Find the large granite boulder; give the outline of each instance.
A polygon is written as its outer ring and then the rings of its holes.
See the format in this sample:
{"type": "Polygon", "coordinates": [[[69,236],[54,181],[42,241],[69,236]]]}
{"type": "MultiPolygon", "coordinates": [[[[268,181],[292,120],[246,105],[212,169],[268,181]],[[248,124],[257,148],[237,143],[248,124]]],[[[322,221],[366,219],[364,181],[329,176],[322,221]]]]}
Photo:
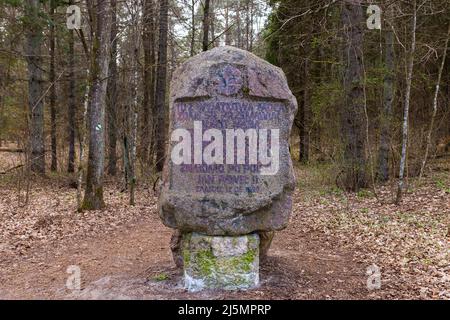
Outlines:
{"type": "Polygon", "coordinates": [[[212,236],[234,236],[245,235],[255,232],[269,232],[285,228],[290,217],[292,202],[292,194],[296,184],[289,149],[288,141],[298,103],[287,85],[286,77],[280,69],[250,53],[233,47],[226,46],[213,49],[189,59],[176,70],[171,81],[169,139],[167,155],[162,180],[159,203],[160,215],[164,224],[185,233],[194,232],[212,236]]]}

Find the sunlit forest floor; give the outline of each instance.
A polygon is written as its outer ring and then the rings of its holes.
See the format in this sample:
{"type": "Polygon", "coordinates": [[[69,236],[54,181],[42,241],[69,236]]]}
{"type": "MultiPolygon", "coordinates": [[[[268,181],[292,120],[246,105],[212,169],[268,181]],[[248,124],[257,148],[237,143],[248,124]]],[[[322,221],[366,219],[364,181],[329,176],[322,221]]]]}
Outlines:
{"type": "MultiPolygon", "coordinates": [[[[45,178],[33,178],[30,185],[29,204],[24,206],[26,183],[17,170],[0,176],[0,298],[25,299],[208,299],[408,299],[450,299],[449,219],[450,215],[450,157],[433,161],[432,169],[422,181],[410,179],[402,206],[391,205],[394,185],[377,186],[376,194],[371,190],[363,190],[356,194],[347,194],[335,187],[331,165],[301,166],[296,167],[299,182],[290,225],[286,230],[277,233],[267,261],[261,267],[261,285],[257,289],[238,292],[206,291],[194,294],[184,291],[180,272],[174,268],[169,247],[171,230],[163,226],[158,217],[156,199],[153,190],[140,187],[136,193],[137,204],[131,208],[128,204],[128,194],[120,192],[119,182],[108,181],[105,193],[107,208],[101,211],[76,213],[76,190],[70,187],[67,177],[50,174],[45,178]],[[71,291],[66,288],[67,268],[73,264],[81,268],[82,291],[71,291]],[[369,290],[366,283],[370,280],[367,270],[372,265],[379,267],[381,274],[381,289],[369,290]]],[[[18,155],[2,152],[0,156],[0,173],[17,164],[18,155]]]]}

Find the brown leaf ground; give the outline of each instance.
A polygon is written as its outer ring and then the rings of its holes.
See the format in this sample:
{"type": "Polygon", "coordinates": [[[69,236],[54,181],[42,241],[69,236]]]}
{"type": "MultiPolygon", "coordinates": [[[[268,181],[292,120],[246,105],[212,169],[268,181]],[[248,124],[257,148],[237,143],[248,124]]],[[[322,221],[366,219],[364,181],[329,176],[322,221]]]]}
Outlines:
{"type": "Polygon", "coordinates": [[[393,186],[378,187],[378,200],[370,190],[348,195],[331,186],[332,167],[298,167],[299,189],[296,193],[291,223],[286,230],[277,233],[267,262],[261,266],[261,285],[258,289],[236,292],[209,291],[191,294],[183,290],[181,274],[173,267],[169,246],[171,230],[162,225],[157,214],[156,199],[150,190],[138,189],[137,206],[127,206],[127,194],[118,192],[118,186],[111,182],[107,184],[105,196],[108,207],[104,210],[80,214],[76,212],[75,190],[70,188],[65,177],[56,177],[33,179],[29,206],[23,206],[23,183],[19,185],[17,173],[0,176],[0,298],[5,299],[274,299],[450,299],[450,269],[448,228],[450,212],[450,182],[448,161],[434,164],[435,172],[420,183],[410,180],[409,189],[401,206],[390,204],[393,186]],[[81,267],[82,292],[72,292],[66,289],[67,269],[71,264],[81,267]],[[374,264],[381,268],[382,289],[368,291],[366,269],[374,264]]]}

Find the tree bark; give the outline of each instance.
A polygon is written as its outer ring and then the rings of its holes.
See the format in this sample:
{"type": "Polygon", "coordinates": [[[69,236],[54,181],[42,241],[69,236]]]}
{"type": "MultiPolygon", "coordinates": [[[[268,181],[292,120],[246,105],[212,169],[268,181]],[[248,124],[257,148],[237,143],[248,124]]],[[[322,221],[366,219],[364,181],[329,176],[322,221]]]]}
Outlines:
{"type": "Polygon", "coordinates": [[[231,38],[229,22],[229,9],[228,0],[225,4],[225,41],[225,45],[231,45],[231,38]]]}
{"type": "Polygon", "coordinates": [[[133,17],[133,23],[131,40],[132,38],[134,46],[131,55],[131,65],[132,69],[131,74],[132,79],[131,80],[132,85],[131,90],[131,114],[128,115],[131,121],[130,136],[130,174],[129,178],[130,192],[129,204],[133,206],[135,203],[135,189],[137,177],[136,176],[137,141],[138,115],[138,107],[139,101],[138,97],[139,77],[139,36],[139,20],[137,12],[140,10],[137,10],[132,13],[137,15],[133,17]]]}
{"type": "Polygon", "coordinates": [[[250,1],[250,40],[249,49],[247,49],[251,52],[253,51],[254,35],[254,2],[251,0],[250,1]]]}
{"type": "Polygon", "coordinates": [[[394,72],[395,74],[394,65],[394,35],[392,29],[385,32],[385,64],[386,72],[384,80],[383,105],[382,116],[381,114],[380,133],[379,157],[378,166],[378,179],[383,182],[390,180],[389,179],[389,154],[391,142],[391,135],[392,108],[394,96],[394,72]]]}
{"type": "Polygon", "coordinates": [[[145,165],[149,167],[153,165],[153,148],[150,146],[154,144],[154,128],[155,122],[152,116],[154,112],[155,86],[155,78],[154,74],[155,66],[155,42],[154,31],[155,27],[154,12],[154,5],[153,0],[145,0],[144,4],[143,23],[143,33],[142,38],[144,55],[143,104],[143,112],[141,130],[141,142],[142,146],[141,151],[141,157],[145,165]],[[148,159],[150,161],[147,165],[148,159]]]}
{"type": "Polygon", "coordinates": [[[347,1],[343,2],[342,19],[344,31],[343,35],[345,40],[344,57],[345,70],[344,81],[345,99],[341,114],[341,126],[344,149],[343,178],[343,187],[347,190],[352,191],[356,191],[366,186],[365,163],[366,163],[365,154],[364,108],[363,72],[362,59],[363,31],[364,17],[360,1],[347,1]]]}
{"type": "Polygon", "coordinates": [[[400,204],[402,200],[403,195],[404,181],[404,176],[406,163],[407,153],[408,134],[409,128],[409,117],[410,99],[412,82],[414,62],[414,59],[416,44],[417,12],[417,5],[416,0],[414,0],[413,9],[412,36],[411,43],[411,47],[408,58],[408,62],[406,80],[406,88],[404,106],[404,111],[402,131],[402,147],[400,165],[399,173],[399,177],[396,200],[395,199],[396,204],[400,204]]]}
{"type": "Polygon", "coordinates": [[[250,47],[250,30],[252,27],[250,24],[250,0],[245,0],[245,42],[246,40],[245,49],[248,51],[250,47]]]}
{"type": "Polygon", "coordinates": [[[4,94],[4,86],[6,86],[4,83],[6,82],[3,77],[4,77],[4,74],[0,72],[0,147],[2,146],[3,140],[2,130],[4,127],[4,112],[3,104],[4,98],[3,100],[4,94]]]}
{"type": "Polygon", "coordinates": [[[241,8],[241,0],[238,0],[236,4],[236,22],[237,26],[236,30],[237,34],[236,35],[237,39],[236,44],[237,42],[237,47],[242,49],[242,38],[241,31],[242,33],[241,24],[241,16],[240,12],[241,8]]]}
{"type": "Polygon", "coordinates": [[[117,110],[118,112],[117,104],[118,100],[117,81],[117,53],[118,49],[117,38],[118,33],[117,12],[117,0],[111,0],[111,31],[110,35],[111,51],[111,56],[109,66],[109,76],[107,86],[107,108],[108,130],[108,162],[107,171],[110,176],[116,176],[117,172],[117,110]]]}
{"type": "Polygon", "coordinates": [[[191,57],[195,55],[195,40],[196,34],[195,15],[195,8],[196,0],[191,0],[191,32],[190,51],[190,55],[191,57]]]}
{"type": "Polygon", "coordinates": [[[90,93],[90,85],[91,87],[90,78],[90,72],[88,67],[86,73],[87,84],[85,90],[83,101],[83,113],[82,122],[80,126],[78,131],[79,147],[79,154],[77,174],[77,209],[80,213],[83,209],[82,192],[82,186],[83,178],[85,170],[84,162],[85,156],[85,147],[87,143],[87,131],[86,133],[87,125],[87,121],[89,105],[90,93]]]}
{"type": "Polygon", "coordinates": [[[155,103],[157,115],[156,134],[156,168],[157,172],[161,172],[164,165],[166,141],[165,114],[166,116],[166,92],[167,70],[167,58],[168,24],[168,0],[160,0],[159,27],[159,42],[156,87],[156,99],[155,103]]]}
{"type": "Polygon", "coordinates": [[[25,9],[28,23],[26,33],[26,39],[25,50],[28,67],[28,99],[30,123],[29,125],[30,135],[29,141],[31,157],[30,162],[31,170],[36,173],[45,174],[45,158],[44,135],[44,114],[43,91],[43,82],[41,48],[43,40],[42,23],[40,16],[40,0],[27,0],[25,3],[25,9]]]}
{"type": "Polygon", "coordinates": [[[309,86],[308,82],[309,74],[309,63],[306,58],[304,65],[304,77],[303,101],[301,111],[300,109],[301,114],[300,119],[301,119],[300,130],[300,162],[305,163],[309,162],[310,137],[310,111],[309,86]]]}
{"type": "MultiPolygon", "coordinates": [[[[446,61],[446,70],[445,74],[447,75],[446,80],[447,85],[446,86],[446,105],[449,106],[450,104],[450,58],[447,54],[446,61]]],[[[448,121],[447,126],[447,134],[450,135],[450,121],[448,121]]],[[[449,230],[450,232],[450,229],[449,230]]]]}
{"type": "Polygon", "coordinates": [[[209,33],[210,21],[209,17],[210,13],[210,0],[205,0],[204,6],[203,25],[203,36],[202,49],[203,51],[207,51],[209,46],[209,33]]]}
{"type": "Polygon", "coordinates": [[[209,30],[211,42],[210,44],[214,47],[218,46],[217,45],[217,41],[215,33],[215,22],[217,18],[215,14],[215,10],[216,10],[214,1],[213,0],[210,6],[210,23],[209,30]]]}
{"type": "Polygon", "coordinates": [[[68,167],[67,169],[69,173],[75,173],[75,131],[76,123],[75,119],[76,113],[76,104],[75,81],[75,63],[74,40],[74,31],[70,29],[69,36],[69,60],[68,64],[69,74],[69,86],[68,109],[68,124],[67,129],[69,133],[68,140],[69,149],[68,162],[68,167]]]}
{"type": "Polygon", "coordinates": [[[135,68],[133,72],[133,85],[135,94],[133,98],[131,119],[131,123],[130,160],[130,197],[129,204],[133,206],[135,203],[135,198],[136,174],[136,155],[137,137],[138,115],[138,105],[137,90],[138,86],[137,63],[138,58],[137,51],[138,50],[136,47],[136,55],[134,59],[135,68]]]}
{"type": "Polygon", "coordinates": [[[56,5],[55,0],[50,0],[50,16],[51,20],[50,27],[50,68],[49,72],[50,92],[50,102],[51,124],[51,171],[57,171],[57,146],[56,131],[57,127],[56,122],[56,86],[55,63],[56,56],[55,47],[56,43],[55,26],[56,23],[55,18],[55,13],[56,5]]]}
{"type": "Polygon", "coordinates": [[[89,137],[89,149],[86,186],[82,209],[85,210],[94,210],[101,209],[105,204],[103,198],[103,183],[105,144],[104,128],[105,126],[105,107],[106,89],[110,57],[110,52],[109,48],[111,24],[110,0],[97,0],[94,8],[95,12],[94,19],[94,35],[91,53],[91,83],[89,103],[89,119],[88,123],[89,137]]]}

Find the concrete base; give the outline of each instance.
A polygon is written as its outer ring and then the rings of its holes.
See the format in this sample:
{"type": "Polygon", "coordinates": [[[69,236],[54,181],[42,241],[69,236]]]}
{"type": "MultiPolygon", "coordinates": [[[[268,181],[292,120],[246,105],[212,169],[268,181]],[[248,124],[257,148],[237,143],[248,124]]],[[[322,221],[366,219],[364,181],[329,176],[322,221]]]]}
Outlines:
{"type": "Polygon", "coordinates": [[[256,287],[259,283],[259,236],[256,234],[234,237],[210,236],[194,233],[190,233],[183,236],[182,246],[185,286],[191,292],[199,291],[205,289],[220,289],[231,290],[248,289],[256,287]]]}

